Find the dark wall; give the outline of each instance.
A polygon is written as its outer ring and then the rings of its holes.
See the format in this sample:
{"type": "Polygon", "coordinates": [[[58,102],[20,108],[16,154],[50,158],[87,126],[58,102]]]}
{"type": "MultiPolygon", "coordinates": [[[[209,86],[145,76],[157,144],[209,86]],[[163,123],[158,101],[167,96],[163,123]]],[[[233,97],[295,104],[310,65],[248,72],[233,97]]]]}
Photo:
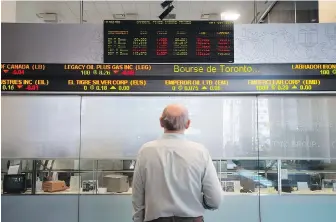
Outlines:
{"type": "MultiPolygon", "coordinates": [[[[1,26],[1,41],[2,45],[1,50],[1,62],[34,63],[103,63],[103,25],[98,24],[33,24],[3,23],[1,26]]],[[[336,62],[334,32],[336,24],[270,24],[266,25],[248,24],[246,25],[235,25],[235,63],[296,63],[319,62],[336,62]],[[314,44],[307,44],[305,35],[312,35],[319,37],[314,40],[314,44]]]]}

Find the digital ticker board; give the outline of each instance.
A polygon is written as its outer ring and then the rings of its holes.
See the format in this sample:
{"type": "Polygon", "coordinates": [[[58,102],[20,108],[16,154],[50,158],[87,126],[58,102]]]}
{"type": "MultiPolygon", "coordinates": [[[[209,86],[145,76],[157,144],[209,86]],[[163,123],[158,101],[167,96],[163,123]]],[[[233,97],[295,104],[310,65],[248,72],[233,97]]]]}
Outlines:
{"type": "Polygon", "coordinates": [[[202,93],[208,92],[215,93],[225,93],[229,92],[238,93],[287,92],[306,92],[329,91],[336,91],[336,63],[332,64],[255,64],[251,65],[245,64],[209,64],[205,65],[179,64],[15,64],[3,63],[1,71],[1,87],[2,93],[21,92],[39,92],[88,93],[92,92],[109,93],[155,93],[159,92],[172,93],[186,92],[195,93],[195,92],[202,93]]]}
{"type": "Polygon", "coordinates": [[[230,63],[234,63],[234,27],[233,22],[227,21],[188,21],[168,20],[158,21],[154,20],[140,21],[122,20],[124,21],[110,20],[104,20],[104,63],[128,63],[131,61],[134,63],[211,63],[215,62],[230,63]]]}

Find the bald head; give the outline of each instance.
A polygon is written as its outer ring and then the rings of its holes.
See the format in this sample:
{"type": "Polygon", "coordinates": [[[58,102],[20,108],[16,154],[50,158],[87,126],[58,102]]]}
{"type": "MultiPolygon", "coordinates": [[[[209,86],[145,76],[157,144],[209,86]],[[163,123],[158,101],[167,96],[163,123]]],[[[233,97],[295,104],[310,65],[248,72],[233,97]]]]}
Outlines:
{"type": "Polygon", "coordinates": [[[190,123],[188,112],[188,110],[183,106],[179,104],[171,104],[166,107],[163,111],[160,121],[161,126],[166,130],[164,131],[178,132],[182,132],[189,127],[190,123]]]}

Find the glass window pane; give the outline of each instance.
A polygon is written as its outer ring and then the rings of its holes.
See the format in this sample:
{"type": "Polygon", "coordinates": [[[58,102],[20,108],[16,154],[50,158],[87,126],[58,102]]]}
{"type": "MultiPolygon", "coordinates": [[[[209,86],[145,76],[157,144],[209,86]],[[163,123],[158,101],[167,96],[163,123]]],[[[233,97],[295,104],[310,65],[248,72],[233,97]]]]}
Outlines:
{"type": "Polygon", "coordinates": [[[219,179],[221,182],[224,193],[239,194],[247,193],[256,194],[276,194],[278,176],[277,167],[277,160],[264,160],[240,159],[235,159],[231,160],[215,160],[213,161],[218,174],[219,179]]]}
{"type": "Polygon", "coordinates": [[[256,105],[256,101],[255,97],[223,97],[223,103],[223,156],[227,158],[239,158],[250,157],[257,158],[258,154],[258,148],[256,139],[257,137],[256,105]]]}
{"type": "Polygon", "coordinates": [[[258,98],[258,134],[260,154],[261,157],[270,157],[276,159],[287,158],[291,159],[310,158],[328,158],[333,157],[335,150],[333,133],[335,132],[335,110],[335,97],[318,97],[308,96],[300,97],[290,96],[286,97],[274,96],[263,96],[258,98]]]}
{"type": "Polygon", "coordinates": [[[27,158],[31,159],[40,158],[75,158],[79,156],[80,136],[80,97],[74,96],[57,96],[53,97],[45,96],[3,96],[1,99],[1,116],[2,120],[1,124],[2,128],[1,137],[2,157],[7,158],[27,158]]]}
{"type": "Polygon", "coordinates": [[[336,159],[322,159],[320,160],[316,159],[312,160],[308,159],[306,160],[282,160],[281,168],[282,184],[282,193],[301,194],[317,194],[336,195],[336,159]]]}
{"type": "MultiPolygon", "coordinates": [[[[191,125],[186,134],[188,138],[204,144],[209,150],[212,156],[217,158],[222,156],[223,152],[221,148],[223,143],[223,117],[222,104],[225,103],[225,99],[212,97],[158,97],[154,100],[148,97],[139,96],[137,97],[83,97],[82,116],[82,141],[81,158],[95,158],[99,159],[108,158],[135,158],[140,148],[144,143],[158,138],[162,133],[162,129],[160,129],[159,118],[163,109],[167,104],[174,103],[181,103],[187,106],[190,111],[191,125]],[[212,118],[217,119],[209,124],[208,116],[204,114],[204,107],[212,112],[212,118]],[[130,115],[124,110],[127,110],[138,115],[130,115]],[[101,115],[96,115],[97,111],[101,115]]],[[[247,99],[246,106],[251,106],[251,101],[247,99]]],[[[250,143],[251,137],[246,136],[245,140],[250,143]]],[[[237,134],[236,137],[240,138],[243,134],[237,134]]],[[[252,117],[245,117],[249,119],[252,117]]]]}
{"type": "Polygon", "coordinates": [[[4,194],[32,194],[33,172],[33,160],[9,159],[1,159],[1,193],[4,194]]]}
{"type": "Polygon", "coordinates": [[[278,1],[272,9],[269,14],[269,23],[295,23],[295,5],[294,1],[278,1]]]}
{"type": "Polygon", "coordinates": [[[319,21],[319,1],[297,1],[295,2],[296,6],[296,23],[318,23],[319,21]]]}
{"type": "Polygon", "coordinates": [[[37,175],[36,184],[36,194],[79,194],[79,184],[78,177],[79,179],[78,162],[80,162],[76,159],[40,159],[35,161],[36,163],[36,177],[37,175]]]}

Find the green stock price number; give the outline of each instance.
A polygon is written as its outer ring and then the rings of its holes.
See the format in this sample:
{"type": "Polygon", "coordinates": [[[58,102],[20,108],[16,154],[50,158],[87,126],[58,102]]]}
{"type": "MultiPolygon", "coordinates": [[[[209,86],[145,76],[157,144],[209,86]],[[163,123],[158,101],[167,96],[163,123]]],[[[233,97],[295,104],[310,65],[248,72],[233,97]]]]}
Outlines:
{"type": "Polygon", "coordinates": [[[289,85],[277,85],[277,90],[281,91],[285,91],[289,90],[289,85]]]}
{"type": "Polygon", "coordinates": [[[300,85],[299,89],[300,87],[300,90],[308,90],[306,91],[312,90],[312,85],[300,85]]]}
{"type": "Polygon", "coordinates": [[[120,86],[118,86],[118,90],[121,91],[129,91],[130,90],[130,86],[124,85],[120,86]]]}

